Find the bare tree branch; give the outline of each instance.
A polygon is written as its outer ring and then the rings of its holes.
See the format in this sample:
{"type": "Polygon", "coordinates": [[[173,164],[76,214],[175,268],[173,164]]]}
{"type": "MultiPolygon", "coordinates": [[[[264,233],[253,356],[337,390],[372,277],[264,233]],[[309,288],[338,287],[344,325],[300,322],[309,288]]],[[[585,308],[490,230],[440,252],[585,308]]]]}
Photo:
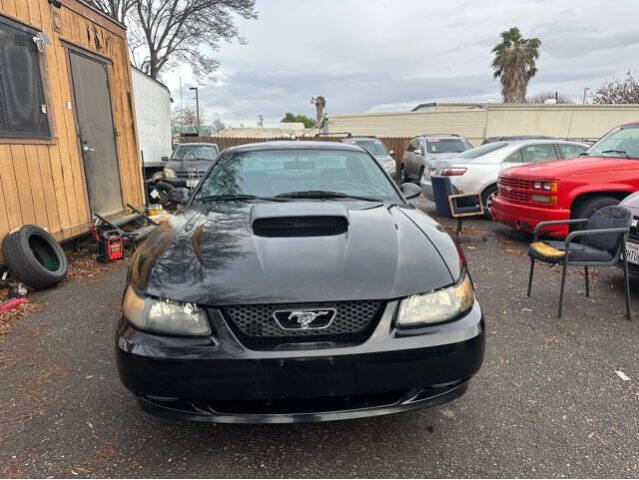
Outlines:
{"type": "Polygon", "coordinates": [[[628,71],[625,78],[608,80],[596,90],[593,100],[594,103],[601,104],[634,104],[639,103],[639,80],[634,77],[630,71],[628,71]]]}
{"type": "Polygon", "coordinates": [[[236,16],[248,19],[258,18],[255,9],[255,0],[87,0],[91,4],[127,25],[130,49],[134,64],[153,78],[157,78],[162,70],[173,68],[179,64],[187,64],[191,67],[196,78],[202,78],[216,69],[220,64],[211,54],[219,49],[220,41],[231,41],[235,39],[244,43],[235,23],[236,16]]]}

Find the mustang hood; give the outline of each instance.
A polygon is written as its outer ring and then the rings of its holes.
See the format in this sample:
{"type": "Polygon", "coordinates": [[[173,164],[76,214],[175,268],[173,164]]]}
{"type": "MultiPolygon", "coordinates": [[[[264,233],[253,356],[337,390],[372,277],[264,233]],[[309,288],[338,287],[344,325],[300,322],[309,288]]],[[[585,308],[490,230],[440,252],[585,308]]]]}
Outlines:
{"type": "Polygon", "coordinates": [[[136,254],[132,268],[133,282],[151,296],[191,302],[209,306],[254,303],[294,303],[370,299],[390,299],[428,291],[452,284],[459,277],[458,256],[453,243],[429,218],[409,207],[391,207],[360,202],[297,201],[286,203],[258,203],[247,205],[230,204],[194,208],[177,215],[149,238],[136,254]],[[447,265],[442,254],[450,260],[447,265]]]}

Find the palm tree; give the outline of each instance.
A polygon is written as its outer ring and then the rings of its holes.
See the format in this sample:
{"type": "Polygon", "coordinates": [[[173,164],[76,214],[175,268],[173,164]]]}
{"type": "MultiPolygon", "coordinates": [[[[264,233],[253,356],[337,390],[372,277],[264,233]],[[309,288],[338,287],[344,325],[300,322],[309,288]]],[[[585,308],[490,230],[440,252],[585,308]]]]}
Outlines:
{"type": "Polygon", "coordinates": [[[320,121],[323,115],[326,104],[326,99],[322,96],[318,96],[311,99],[311,103],[315,105],[316,109],[316,115],[317,121],[320,121]]]}
{"type": "Polygon", "coordinates": [[[528,82],[537,73],[536,61],[539,57],[539,49],[542,42],[537,38],[524,39],[517,27],[513,27],[501,33],[502,41],[491,50],[495,55],[492,65],[494,79],[499,78],[502,86],[501,92],[505,103],[525,103],[526,93],[528,82]]]}

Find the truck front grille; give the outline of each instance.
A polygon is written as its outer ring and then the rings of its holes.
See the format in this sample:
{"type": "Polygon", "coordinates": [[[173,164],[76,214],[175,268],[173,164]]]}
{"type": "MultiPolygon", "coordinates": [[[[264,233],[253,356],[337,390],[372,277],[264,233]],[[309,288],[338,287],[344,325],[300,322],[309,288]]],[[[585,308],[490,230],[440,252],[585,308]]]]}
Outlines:
{"type": "Polygon", "coordinates": [[[532,182],[528,180],[509,178],[499,178],[498,185],[498,196],[508,201],[521,202],[523,203],[531,201],[531,196],[532,182]]]}

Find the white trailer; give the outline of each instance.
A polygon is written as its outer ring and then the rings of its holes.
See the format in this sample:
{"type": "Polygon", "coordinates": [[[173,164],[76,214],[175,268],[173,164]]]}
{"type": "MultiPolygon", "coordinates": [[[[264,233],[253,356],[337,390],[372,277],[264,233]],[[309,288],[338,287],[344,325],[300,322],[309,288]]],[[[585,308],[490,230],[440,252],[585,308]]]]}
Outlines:
{"type": "Polygon", "coordinates": [[[153,164],[158,165],[163,156],[170,156],[172,151],[171,134],[171,102],[170,91],[166,86],[150,77],[133,66],[132,71],[132,81],[139,145],[143,155],[145,166],[151,168],[153,164]]]}

